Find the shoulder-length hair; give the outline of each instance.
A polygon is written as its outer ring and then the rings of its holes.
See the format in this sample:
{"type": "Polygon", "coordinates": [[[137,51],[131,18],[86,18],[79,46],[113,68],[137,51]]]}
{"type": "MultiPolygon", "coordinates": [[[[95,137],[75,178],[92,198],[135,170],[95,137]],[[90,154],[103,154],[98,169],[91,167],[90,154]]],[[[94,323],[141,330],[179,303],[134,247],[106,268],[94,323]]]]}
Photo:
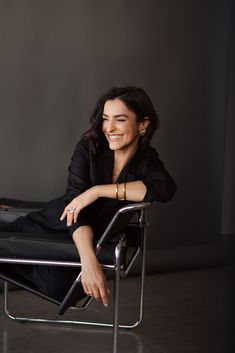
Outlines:
{"type": "Polygon", "coordinates": [[[102,118],[104,106],[105,102],[109,100],[119,99],[126,105],[128,109],[135,113],[136,115],[137,122],[142,122],[147,117],[149,120],[149,124],[147,128],[144,136],[140,136],[139,143],[139,148],[144,149],[148,147],[155,131],[156,131],[159,126],[159,120],[157,114],[151,101],[149,97],[143,89],[137,87],[129,86],[124,87],[114,87],[112,88],[100,97],[91,116],[90,121],[91,126],[89,130],[83,134],[84,137],[90,139],[92,143],[94,152],[94,154],[102,143],[107,143],[106,139],[102,130],[103,118],[102,118]]]}

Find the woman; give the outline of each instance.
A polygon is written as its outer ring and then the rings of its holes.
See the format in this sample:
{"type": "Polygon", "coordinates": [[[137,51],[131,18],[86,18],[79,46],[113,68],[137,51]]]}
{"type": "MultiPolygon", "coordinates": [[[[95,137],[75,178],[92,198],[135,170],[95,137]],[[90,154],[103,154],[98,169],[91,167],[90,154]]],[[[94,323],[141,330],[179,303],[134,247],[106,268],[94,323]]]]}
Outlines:
{"type": "MultiPolygon", "coordinates": [[[[128,86],[121,88],[113,88],[100,98],[91,117],[91,127],[82,137],[75,149],[71,161],[66,192],[62,198],[49,202],[44,210],[32,213],[25,217],[21,217],[11,224],[1,228],[7,230],[44,233],[70,232],[78,251],[82,266],[82,272],[81,281],[84,292],[90,295],[107,306],[109,292],[105,278],[94,251],[94,244],[117,210],[127,203],[145,201],[154,201],[167,202],[173,197],[176,187],[173,180],[165,169],[163,163],[159,160],[157,152],[149,145],[152,137],[159,124],[158,118],[151,101],[147,95],[142,89],[128,86]]],[[[0,275],[4,276],[4,272],[17,274],[32,282],[34,286],[47,295],[60,299],[64,296],[77,274],[77,270],[40,266],[16,266],[4,265],[0,271],[0,275]]]]}

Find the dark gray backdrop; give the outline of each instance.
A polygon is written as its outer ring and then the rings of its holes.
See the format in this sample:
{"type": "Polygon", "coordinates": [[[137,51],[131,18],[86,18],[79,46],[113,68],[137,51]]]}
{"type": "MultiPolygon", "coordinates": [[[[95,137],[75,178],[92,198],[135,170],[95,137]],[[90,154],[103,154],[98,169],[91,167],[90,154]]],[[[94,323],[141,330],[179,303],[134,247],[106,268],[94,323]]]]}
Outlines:
{"type": "Polygon", "coordinates": [[[226,0],[159,0],[115,0],[17,1],[0,1],[0,159],[1,163],[0,184],[0,196],[37,200],[47,200],[61,195],[64,191],[70,156],[77,141],[88,125],[89,116],[98,97],[111,86],[128,84],[142,86],[151,97],[160,116],[161,127],[153,142],[165,164],[178,185],[178,192],[171,203],[152,209],[150,219],[152,223],[149,246],[168,246],[202,242],[215,239],[221,234],[222,216],[223,220],[222,232],[234,232],[234,179],[230,177],[234,170],[233,133],[232,133],[234,110],[234,79],[232,43],[232,1],[226,0]],[[229,142],[225,148],[226,126],[229,126],[229,142]]]}

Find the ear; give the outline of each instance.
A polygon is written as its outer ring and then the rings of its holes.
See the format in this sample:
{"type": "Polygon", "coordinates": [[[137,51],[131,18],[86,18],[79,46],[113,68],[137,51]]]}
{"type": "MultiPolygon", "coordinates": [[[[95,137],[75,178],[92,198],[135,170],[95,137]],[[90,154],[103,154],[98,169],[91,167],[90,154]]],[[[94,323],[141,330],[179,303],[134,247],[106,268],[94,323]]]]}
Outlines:
{"type": "Polygon", "coordinates": [[[150,122],[148,117],[145,117],[143,121],[139,123],[139,132],[143,131],[147,131],[146,130],[150,122]]]}

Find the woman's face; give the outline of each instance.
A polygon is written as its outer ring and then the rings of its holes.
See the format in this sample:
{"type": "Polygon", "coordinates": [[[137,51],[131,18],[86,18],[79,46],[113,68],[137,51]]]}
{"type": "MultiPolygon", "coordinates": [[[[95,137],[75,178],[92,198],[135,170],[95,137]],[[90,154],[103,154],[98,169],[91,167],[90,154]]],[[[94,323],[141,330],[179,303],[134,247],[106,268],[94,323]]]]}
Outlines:
{"type": "Polygon", "coordinates": [[[103,122],[102,129],[108,141],[110,149],[115,151],[120,150],[124,151],[135,152],[138,146],[139,134],[143,123],[138,123],[136,118],[136,114],[127,108],[127,107],[123,101],[119,99],[112,100],[105,101],[103,112],[103,122]]]}

